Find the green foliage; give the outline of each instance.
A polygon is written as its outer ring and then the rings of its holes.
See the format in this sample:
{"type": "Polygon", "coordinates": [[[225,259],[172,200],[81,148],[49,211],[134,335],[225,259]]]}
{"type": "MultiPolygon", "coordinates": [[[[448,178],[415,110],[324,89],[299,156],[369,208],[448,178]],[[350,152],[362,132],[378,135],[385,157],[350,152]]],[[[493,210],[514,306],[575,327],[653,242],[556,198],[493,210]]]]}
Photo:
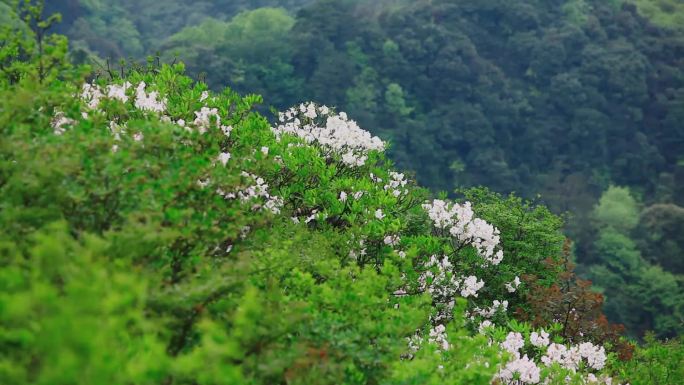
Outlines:
{"type": "Polygon", "coordinates": [[[661,266],[666,270],[680,275],[684,274],[684,260],[681,253],[684,248],[684,208],[674,204],[655,204],[644,209],[641,213],[639,225],[636,231],[639,235],[637,242],[642,253],[646,259],[661,266]]]}
{"type": "MultiPolygon", "coordinates": [[[[368,176],[371,171],[387,180],[390,169],[381,154],[373,154],[363,170],[346,169],[340,162],[327,162],[318,149],[291,137],[276,141],[265,119],[251,110],[260,97],[240,97],[229,89],[201,101],[206,86],[182,75],[183,65],[125,71],[127,81],[137,84],[142,81],[165,95],[169,117],[191,121],[202,105],[218,109],[223,123],[233,126],[230,137],[215,127],[203,134],[190,131],[113,98],[101,100],[100,110],[87,109],[74,95],[78,83],[5,82],[0,89],[0,133],[4,139],[0,144],[0,271],[2,290],[0,297],[0,382],[16,384],[166,383],[171,384],[339,384],[393,383],[394,379],[415,383],[428,376],[434,382],[489,383],[499,359],[484,337],[471,337],[461,318],[466,304],[461,302],[450,339],[457,349],[438,371],[433,346],[425,341],[416,361],[404,362],[401,357],[409,353],[407,339],[427,326],[432,312],[428,295],[393,296],[413,267],[413,258],[401,258],[381,241],[388,232],[401,232],[415,219],[426,193],[414,186],[398,201],[368,176]],[[271,192],[283,198],[282,215],[261,209],[259,202],[226,199],[197,182],[208,180],[225,191],[240,191],[255,182],[243,170],[265,176],[271,192]],[[73,121],[58,135],[52,126],[57,108],[73,121]],[[364,197],[344,205],[338,200],[339,190],[365,191],[364,197]],[[367,258],[349,256],[360,238],[369,240],[367,258]],[[292,222],[290,216],[307,216],[315,209],[323,213],[308,224],[292,222]],[[216,154],[229,147],[232,157],[223,167],[216,159],[216,154]],[[459,360],[479,356],[481,362],[465,368],[459,360]],[[383,220],[370,220],[376,207],[387,213],[383,220]]],[[[34,71],[37,63],[27,62],[27,73],[34,71]]]]}
{"type": "MultiPolygon", "coordinates": [[[[73,97],[87,92],[78,76],[86,70],[69,65],[65,39],[45,33],[52,19],[41,20],[39,6],[23,3],[26,29],[10,28],[3,31],[10,48],[1,54],[7,70],[0,88],[0,204],[0,382],[15,384],[90,384],[94,383],[167,384],[488,384],[508,359],[497,344],[517,331],[529,342],[532,327],[500,311],[491,317],[499,326],[474,337],[480,317],[473,312],[508,297],[517,316],[551,332],[555,343],[580,342],[582,336],[617,351],[616,338],[601,313],[601,296],[588,290],[588,283],[567,283],[569,247],[562,248],[561,219],[542,206],[511,195],[505,196],[480,188],[462,191],[479,217],[496,226],[505,258],[496,268],[485,265],[476,249],[433,225],[422,206],[429,194],[411,181],[395,194],[385,184],[398,176],[383,152],[370,151],[362,165],[350,167],[340,155],[291,135],[275,136],[267,119],[254,111],[262,97],[251,95],[243,97],[229,88],[216,95],[184,75],[184,65],[136,65],[94,74],[94,86],[108,93],[97,101],[73,97]],[[419,283],[430,270],[425,261],[440,255],[462,274],[485,278],[488,284],[476,296],[450,297],[454,307],[443,306],[419,283]],[[576,314],[593,328],[569,330],[543,312],[554,307],[576,314]],[[429,340],[439,314],[439,326],[446,325],[450,350],[429,340]],[[140,92],[164,105],[162,116],[138,106],[140,92]],[[519,275],[523,284],[513,295],[504,287],[519,275]],[[215,109],[202,131],[195,119],[215,109]],[[248,191],[267,192],[257,198],[243,198],[248,191]]],[[[246,75],[241,87],[257,84],[251,74],[311,65],[311,79],[354,79],[353,86],[329,93],[376,109],[376,113],[408,120],[427,111],[415,100],[423,91],[412,83],[390,82],[370,65],[375,60],[362,40],[349,41],[356,31],[341,19],[313,34],[280,9],[266,9],[241,13],[229,22],[210,20],[175,37],[177,44],[190,44],[196,38],[234,55],[233,72],[246,75]],[[321,66],[291,52],[284,36],[291,32],[300,44],[325,36],[324,49],[353,59],[339,72],[332,61],[321,66]]],[[[628,289],[637,304],[649,303],[647,319],[636,319],[664,336],[679,332],[683,302],[661,293],[682,290],[676,276],[643,262],[636,244],[625,234],[636,227],[636,202],[614,187],[596,208],[596,219],[607,225],[595,243],[607,262],[599,266],[620,279],[638,269],[639,290],[628,289]]],[[[434,115],[467,118],[467,139],[491,145],[494,135],[477,138],[473,126],[487,120],[490,109],[456,103],[434,115]]],[[[542,369],[552,383],[580,383],[582,374],[553,365],[542,369]]],[[[407,35],[396,44],[383,40],[383,56],[401,55],[407,35]]],[[[326,12],[345,14],[355,4],[346,2],[324,2],[326,12]]],[[[493,158],[500,172],[508,163],[494,151],[474,161],[482,167],[493,158]]],[[[657,352],[657,376],[677,370],[657,352]]],[[[438,73],[459,73],[452,63],[439,62],[438,73]]],[[[90,12],[108,12],[105,3],[89,2],[90,12]]],[[[264,87],[276,87],[270,73],[258,79],[264,87]]],[[[409,46],[425,54],[441,53],[433,47],[409,46]]],[[[396,130],[394,138],[399,146],[407,133],[396,130]]],[[[541,351],[528,345],[524,354],[540,355],[541,351]]],[[[615,354],[609,352],[608,363],[618,368],[615,354]]],[[[513,7],[525,22],[526,9],[513,7]]],[[[470,170],[456,163],[453,172],[470,170]]]]}
{"type": "Polygon", "coordinates": [[[611,186],[604,192],[599,201],[599,203],[594,210],[594,219],[598,221],[601,228],[611,228],[623,234],[627,234],[639,223],[639,208],[636,200],[632,197],[628,188],[611,186]]]}
{"type": "Polygon", "coordinates": [[[624,2],[635,3],[640,13],[656,24],[663,27],[676,29],[681,28],[684,24],[684,4],[675,0],[627,0],[624,2]]]}
{"type": "Polygon", "coordinates": [[[281,106],[287,103],[293,103],[299,84],[294,77],[291,61],[292,53],[287,43],[288,34],[294,24],[294,19],[282,9],[262,8],[252,11],[242,12],[228,22],[212,19],[208,19],[197,26],[186,28],[170,37],[163,47],[168,57],[172,54],[181,57],[190,72],[195,74],[204,73],[209,84],[220,85],[229,85],[238,91],[277,95],[273,102],[281,106]]]}
{"type": "Polygon", "coordinates": [[[631,361],[623,362],[616,366],[616,370],[620,375],[622,380],[627,381],[631,384],[636,385],[674,385],[680,383],[682,378],[684,378],[684,368],[681,364],[684,359],[684,346],[680,338],[666,341],[657,341],[653,335],[647,335],[644,346],[636,350],[634,358],[631,361]]]}
{"type": "Polygon", "coordinates": [[[10,4],[0,3],[1,7],[5,10],[2,15],[10,20],[6,23],[0,23],[0,86],[6,86],[10,84],[35,81],[49,83],[67,78],[71,78],[75,75],[67,58],[67,39],[63,36],[48,33],[48,31],[55,23],[60,21],[60,15],[53,15],[45,19],[41,17],[45,6],[43,1],[34,2],[27,0],[15,0],[10,4]]]}
{"type": "MultiPolygon", "coordinates": [[[[240,93],[263,93],[266,105],[257,110],[282,109],[309,99],[339,107],[391,143],[389,155],[399,168],[414,171],[418,180],[436,192],[483,185],[499,192],[515,191],[528,199],[538,194],[555,213],[569,212],[566,234],[574,239],[581,272],[601,259],[594,246],[597,228],[592,222],[592,209],[603,192],[612,185],[625,186],[647,206],[658,204],[682,205],[681,151],[684,141],[680,123],[684,117],[684,76],[679,55],[684,46],[681,3],[673,0],[623,0],[506,1],[306,0],[233,0],[229,1],[129,0],[115,2],[74,0],[47,4],[51,10],[60,10],[66,18],[60,30],[71,37],[79,61],[89,61],[93,52],[114,58],[133,56],[139,58],[159,51],[165,62],[178,59],[185,62],[190,75],[207,83],[214,91],[228,85],[240,93]]],[[[667,243],[667,258],[649,250],[643,258],[660,263],[667,270],[676,269],[682,250],[678,242],[667,243]]],[[[652,249],[659,232],[651,225],[656,234],[635,237],[640,249],[652,249]]],[[[630,215],[626,222],[613,218],[610,226],[634,227],[634,213],[613,213],[630,215]]]]}
{"type": "MultiPolygon", "coordinates": [[[[653,330],[658,337],[672,337],[681,333],[684,326],[681,318],[684,313],[684,288],[681,276],[673,273],[649,262],[663,260],[661,244],[656,249],[651,242],[664,230],[656,226],[665,225],[672,226],[673,222],[664,221],[655,225],[654,220],[658,215],[657,207],[648,209],[640,216],[638,203],[630,194],[627,188],[610,187],[603,195],[594,210],[593,217],[596,221],[595,228],[598,233],[593,243],[594,251],[599,258],[594,265],[589,268],[589,275],[599,290],[606,295],[606,313],[611,319],[624,324],[634,335],[636,330],[653,330]],[[642,254],[642,250],[652,254],[642,254]],[[647,226],[656,227],[649,230],[647,226]],[[639,247],[639,243],[645,246],[639,247]]],[[[664,244],[675,241],[678,237],[674,236],[672,240],[660,238],[664,244]]],[[[677,266],[677,257],[666,266],[677,266]]],[[[676,216],[677,210],[668,213],[668,217],[676,216]]]]}

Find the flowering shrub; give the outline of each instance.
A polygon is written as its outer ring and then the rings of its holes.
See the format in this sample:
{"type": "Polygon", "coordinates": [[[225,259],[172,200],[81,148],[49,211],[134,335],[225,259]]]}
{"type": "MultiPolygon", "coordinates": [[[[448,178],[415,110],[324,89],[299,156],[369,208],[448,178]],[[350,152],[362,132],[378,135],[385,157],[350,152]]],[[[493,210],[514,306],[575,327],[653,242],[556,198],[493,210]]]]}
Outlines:
{"type": "Polygon", "coordinates": [[[541,255],[560,249],[555,217],[512,198],[504,200],[480,190],[470,192],[469,201],[428,200],[426,192],[393,168],[382,152],[386,145],[339,112],[311,103],[287,110],[273,127],[251,108],[261,100],[256,96],[241,97],[228,90],[216,95],[184,76],[182,64],[127,72],[124,79],[102,77],[92,83],[62,82],[7,85],[0,90],[0,159],[0,267],[0,325],[4,333],[0,340],[0,383],[260,384],[427,384],[612,383],[605,367],[616,360],[613,353],[580,337],[565,335],[557,321],[531,325],[515,321],[508,307],[536,308],[527,298],[533,275],[551,281],[558,277],[557,266],[543,265],[541,255]],[[522,220],[500,209],[506,205],[517,208],[522,220]],[[9,95],[39,95],[25,100],[9,95]]]}

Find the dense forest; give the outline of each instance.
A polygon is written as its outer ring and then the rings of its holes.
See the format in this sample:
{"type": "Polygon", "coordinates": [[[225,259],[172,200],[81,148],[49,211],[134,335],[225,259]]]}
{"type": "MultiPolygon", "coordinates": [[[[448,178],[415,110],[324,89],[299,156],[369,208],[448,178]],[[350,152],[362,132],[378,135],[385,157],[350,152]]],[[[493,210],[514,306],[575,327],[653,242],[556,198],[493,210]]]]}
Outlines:
{"type": "Polygon", "coordinates": [[[262,112],[312,100],[348,111],[361,125],[390,143],[389,156],[402,170],[413,172],[420,183],[456,197],[459,189],[481,185],[502,193],[514,192],[548,205],[554,213],[567,215],[566,234],[573,239],[579,272],[607,296],[610,320],[625,324],[634,336],[653,329],[661,336],[672,336],[684,331],[684,99],[684,7],[677,1],[534,0],[508,1],[425,0],[211,1],[145,1],[91,2],[73,0],[64,4],[53,2],[50,9],[66,15],[57,30],[70,36],[75,56],[83,60],[94,55],[116,65],[120,58],[142,59],[146,55],[159,55],[164,62],[183,61],[189,73],[216,90],[228,86],[240,92],[264,95],[262,112]]]}
{"type": "Polygon", "coordinates": [[[520,0],[466,0],[118,1],[34,1],[0,0],[0,369],[0,383],[23,384],[342,384],[680,384],[684,376],[684,199],[684,7],[677,1],[520,0]]]}

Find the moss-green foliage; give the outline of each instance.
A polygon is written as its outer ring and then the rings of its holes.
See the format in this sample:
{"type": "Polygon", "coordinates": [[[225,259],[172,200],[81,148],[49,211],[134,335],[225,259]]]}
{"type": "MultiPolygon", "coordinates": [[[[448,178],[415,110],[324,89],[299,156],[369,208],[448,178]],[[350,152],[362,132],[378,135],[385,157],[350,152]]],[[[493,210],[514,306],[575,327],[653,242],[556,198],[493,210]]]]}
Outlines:
{"type": "MultiPolygon", "coordinates": [[[[270,105],[280,109],[311,99],[341,108],[375,133],[392,142],[388,155],[402,169],[415,170],[418,181],[436,191],[451,191],[456,187],[485,185],[497,192],[515,191],[528,198],[539,194],[555,213],[571,211],[567,234],[577,242],[576,253],[579,265],[591,265],[601,257],[593,253],[593,226],[587,226],[593,206],[611,184],[627,186],[643,198],[644,205],[664,204],[684,205],[684,169],[681,157],[684,140],[680,127],[684,117],[684,82],[680,54],[684,46],[683,23],[684,7],[679,0],[541,0],[419,1],[397,0],[197,0],[122,0],[117,2],[73,0],[49,2],[52,10],[62,11],[66,21],[57,28],[71,36],[78,61],[90,59],[92,51],[113,58],[160,53],[164,59],[185,61],[189,73],[217,90],[227,85],[239,92],[264,94],[265,105],[257,109],[263,113],[270,105]]],[[[681,255],[680,244],[669,241],[667,255],[681,255]]],[[[662,263],[667,272],[678,264],[662,263]]],[[[649,251],[648,260],[662,260],[649,251]]]]}
{"type": "Polygon", "coordinates": [[[684,5],[682,2],[675,0],[624,0],[627,2],[633,3],[637,5],[640,14],[646,17],[655,24],[663,27],[675,29],[681,29],[684,25],[684,5]]]}
{"type": "Polygon", "coordinates": [[[642,215],[638,203],[627,188],[612,187],[605,191],[593,213],[594,227],[597,231],[593,242],[594,252],[598,257],[594,265],[589,267],[589,274],[594,283],[606,295],[606,313],[612,319],[627,326],[629,330],[653,330],[658,337],[672,337],[681,334],[684,330],[684,325],[681,320],[684,313],[684,288],[681,274],[663,269],[657,262],[672,257],[665,266],[677,267],[680,256],[660,255],[668,250],[663,247],[655,248],[653,243],[658,234],[662,245],[670,245],[677,240],[677,236],[663,237],[662,225],[670,227],[677,225],[678,206],[672,205],[667,216],[657,214],[662,208],[647,208],[642,215]]]}
{"type": "Polygon", "coordinates": [[[647,335],[645,344],[635,352],[635,356],[631,361],[620,364],[615,368],[620,374],[622,379],[634,385],[672,385],[680,383],[684,376],[684,368],[681,364],[684,360],[684,345],[680,338],[671,340],[664,342],[659,342],[651,335],[647,335]]]}
{"type": "MultiPolygon", "coordinates": [[[[45,76],[36,68],[43,57],[24,60],[16,82],[3,82],[0,91],[0,229],[0,384],[241,384],[274,383],[305,384],[433,383],[449,381],[484,385],[492,378],[498,359],[484,337],[471,338],[460,318],[467,304],[461,301],[451,339],[455,357],[482,356],[482,363],[466,368],[456,359],[442,365],[429,344],[413,362],[400,359],[408,352],[407,339],[425,326],[432,309],[428,296],[393,297],[392,293],[403,284],[402,273],[412,268],[412,259],[402,258],[379,242],[384,234],[403,230],[426,195],[414,186],[403,201],[396,200],[369,179],[369,171],[387,179],[390,167],[380,154],[373,155],[364,169],[352,170],[326,160],[318,150],[289,137],[277,143],[265,119],[250,110],[260,97],[240,97],[228,89],[204,102],[219,109],[224,123],[234,126],[229,139],[218,129],[200,135],[114,100],[104,100],[100,111],[85,111],[80,101],[70,96],[79,91],[62,56],[55,56],[55,76],[45,76]],[[204,180],[229,192],[254,183],[240,171],[260,174],[285,202],[281,216],[218,195],[215,188],[203,188],[197,181],[204,180]],[[54,135],[51,123],[57,107],[75,121],[63,135],[54,135]],[[317,219],[308,224],[292,222],[288,215],[316,208],[332,220],[317,219]],[[352,260],[348,254],[362,236],[368,240],[369,260],[352,260]],[[338,190],[366,191],[363,198],[346,205],[338,200],[338,190]],[[110,132],[109,121],[125,124],[127,133],[118,138],[110,132]],[[217,154],[228,146],[233,156],[224,168],[216,159],[217,154]],[[386,219],[371,221],[373,210],[382,207],[386,219]],[[268,156],[259,149],[269,147],[268,156]]],[[[169,116],[192,120],[206,86],[189,80],[180,65],[129,72],[126,80],[136,84],[143,80],[166,96],[169,116]]]]}
{"type": "MultiPolygon", "coordinates": [[[[500,313],[495,316],[499,326],[485,335],[476,335],[464,312],[506,296],[524,312],[529,293],[523,285],[514,295],[502,289],[516,275],[534,277],[543,284],[557,283],[559,272],[540,261],[560,258],[562,221],[545,209],[513,196],[503,197],[483,189],[465,191],[477,214],[499,228],[506,257],[498,267],[487,269],[471,247],[454,244],[448,235],[434,231],[421,205],[429,195],[411,181],[397,197],[382,185],[394,168],[381,152],[371,151],[364,166],[352,167],[291,135],[276,139],[266,119],[253,110],[262,99],[256,95],[241,96],[227,88],[219,94],[205,94],[207,86],[183,75],[184,65],[125,67],[120,78],[115,73],[99,73],[94,84],[147,83],[147,91],[157,91],[167,100],[164,119],[115,98],[103,98],[95,110],[78,98],[84,71],[68,63],[63,38],[49,36],[43,51],[6,51],[1,58],[12,66],[0,79],[0,345],[0,383],[5,384],[417,384],[489,384],[504,359],[498,346],[509,330],[529,335],[531,328],[500,313]],[[417,352],[409,349],[409,338],[428,334],[436,308],[429,295],[418,291],[397,295],[397,290],[415,288],[420,266],[432,254],[448,255],[461,270],[488,280],[478,297],[457,298],[447,327],[450,350],[441,351],[424,337],[417,352]],[[261,200],[225,199],[225,193],[245,190],[256,181],[245,171],[263,178],[270,194],[282,198],[280,210],[268,210],[261,200]],[[233,127],[228,136],[214,120],[206,133],[181,126],[180,119],[191,122],[203,107],[216,108],[222,124],[233,127]],[[72,119],[63,132],[54,128],[56,116],[72,119]],[[387,235],[401,235],[400,243],[392,246],[383,240],[387,235]],[[353,199],[339,199],[342,191],[364,193],[353,199]],[[227,150],[232,155],[225,163],[216,157],[227,150]]],[[[2,35],[19,47],[33,47],[36,32],[5,29],[2,35]]],[[[543,371],[556,373],[551,383],[560,383],[568,373],[556,365],[543,371]]],[[[40,20],[37,7],[27,20],[40,20]]],[[[546,326],[555,334],[558,324],[546,326]]],[[[393,99],[401,93],[392,86],[393,99]]],[[[526,354],[538,353],[528,346],[526,354]]],[[[611,353],[609,363],[617,365],[611,353]]]]}
{"type": "MultiPolygon", "coordinates": [[[[412,371],[399,370],[401,356],[407,352],[407,339],[424,325],[430,314],[430,303],[423,295],[397,300],[390,295],[401,283],[401,272],[411,265],[386,248],[374,249],[372,261],[357,263],[349,259],[349,240],[356,236],[379,237],[388,229],[402,229],[404,207],[394,204],[364,176],[325,162],[314,148],[304,146],[287,153],[287,143],[277,144],[265,119],[249,111],[257,97],[240,98],[229,91],[211,100],[234,127],[229,144],[233,157],[226,167],[215,167],[215,156],[226,143],[222,133],[199,135],[111,102],[104,113],[82,118],[62,136],[52,134],[50,106],[34,114],[49,95],[35,83],[3,90],[1,195],[0,212],[2,270],[0,382],[13,384],[122,383],[224,384],[289,382],[294,384],[381,383],[396,375],[413,384],[447,378],[477,379],[470,383],[487,383],[495,368],[451,366],[442,372],[436,371],[437,360],[426,361],[412,371]],[[295,208],[321,207],[333,218],[345,211],[343,229],[324,222],[294,224],[286,215],[275,216],[223,198],[196,182],[206,178],[227,191],[251,182],[239,173],[244,169],[261,173],[286,201],[287,214],[295,208]],[[117,142],[105,123],[114,115],[127,118],[127,130],[141,133],[145,139],[136,141],[127,135],[117,142]],[[345,210],[339,203],[335,189],[371,189],[366,198],[345,210]],[[364,225],[368,207],[383,206],[387,220],[364,225]],[[256,150],[270,145],[269,158],[256,150]],[[7,98],[30,93],[32,98],[7,98]],[[272,161],[279,154],[283,163],[272,161]]],[[[159,75],[130,74],[128,81],[146,80],[168,96],[169,110],[174,117],[189,117],[204,86],[194,85],[175,68],[163,67],[159,75]]],[[[452,338],[459,355],[487,351],[486,340],[468,338],[462,328],[452,338]]],[[[67,85],[54,92],[66,96],[76,90],[67,85]]],[[[372,169],[384,177],[387,169],[380,163],[372,169]]],[[[78,115],[78,102],[65,111],[78,115]]],[[[493,366],[497,359],[490,351],[486,356],[493,366]]],[[[424,195],[417,189],[414,200],[424,195]]]]}
{"type": "Polygon", "coordinates": [[[205,20],[201,24],[183,29],[165,42],[162,48],[166,58],[181,57],[189,68],[202,68],[207,83],[217,85],[223,83],[226,78],[231,78],[230,84],[236,91],[276,95],[276,99],[269,102],[281,107],[292,100],[301,84],[295,77],[291,61],[293,53],[288,43],[288,35],[296,20],[283,9],[277,8],[261,8],[256,10],[242,12],[228,22],[212,19],[205,20]]]}

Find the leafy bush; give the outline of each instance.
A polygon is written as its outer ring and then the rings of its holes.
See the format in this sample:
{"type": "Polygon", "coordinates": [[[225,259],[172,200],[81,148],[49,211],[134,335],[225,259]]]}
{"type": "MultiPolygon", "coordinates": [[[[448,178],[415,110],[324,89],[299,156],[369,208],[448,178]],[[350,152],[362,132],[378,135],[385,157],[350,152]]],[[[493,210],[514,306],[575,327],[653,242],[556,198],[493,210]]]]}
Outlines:
{"type": "Polygon", "coordinates": [[[360,128],[342,112],[309,102],[284,111],[274,127],[252,109],[261,97],[250,95],[242,97],[228,89],[217,95],[183,75],[183,66],[137,66],[119,77],[104,73],[84,85],[61,54],[26,58],[14,56],[20,76],[0,87],[0,306],[0,382],[11,384],[80,384],[103,383],[158,384],[398,384],[581,383],[611,380],[607,368],[619,365],[610,347],[593,344],[601,335],[567,337],[557,320],[532,326],[517,321],[506,311],[510,303],[524,310],[533,308],[534,284],[552,285],[562,278],[562,269],[543,260],[561,261],[560,221],[545,209],[512,197],[505,199],[481,189],[465,193],[469,201],[427,200],[427,193],[394,169],[384,155],[385,143],[360,128]],[[54,59],[54,70],[46,77],[40,67],[46,58],[54,59]]]}

